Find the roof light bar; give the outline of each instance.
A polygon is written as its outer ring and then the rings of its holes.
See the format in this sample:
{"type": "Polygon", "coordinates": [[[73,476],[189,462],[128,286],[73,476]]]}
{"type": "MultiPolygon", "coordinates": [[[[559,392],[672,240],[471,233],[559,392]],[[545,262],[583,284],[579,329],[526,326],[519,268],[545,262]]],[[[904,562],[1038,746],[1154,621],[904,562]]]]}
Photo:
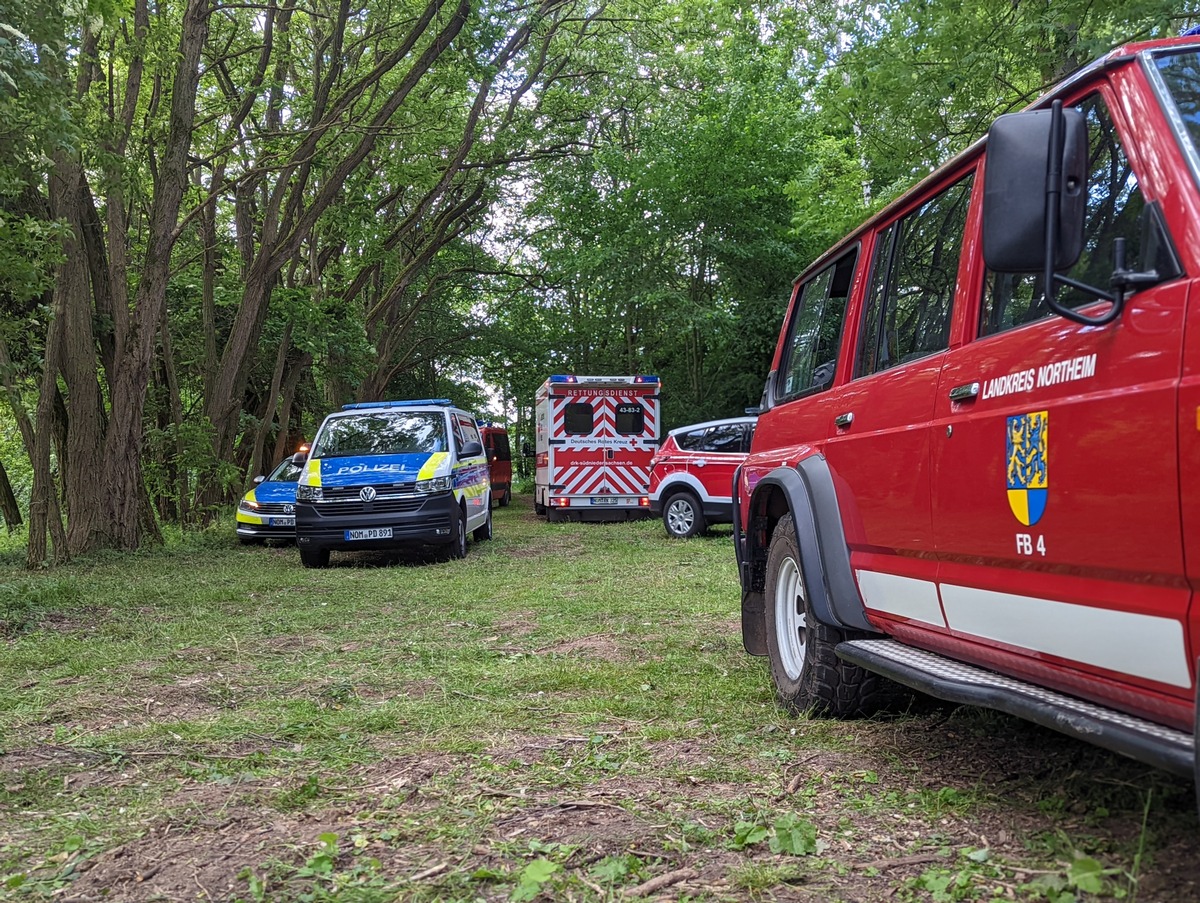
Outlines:
{"type": "Polygon", "coordinates": [[[423,406],[452,406],[453,402],[449,399],[443,398],[425,399],[356,403],[344,404],[341,410],[355,410],[423,406]]]}

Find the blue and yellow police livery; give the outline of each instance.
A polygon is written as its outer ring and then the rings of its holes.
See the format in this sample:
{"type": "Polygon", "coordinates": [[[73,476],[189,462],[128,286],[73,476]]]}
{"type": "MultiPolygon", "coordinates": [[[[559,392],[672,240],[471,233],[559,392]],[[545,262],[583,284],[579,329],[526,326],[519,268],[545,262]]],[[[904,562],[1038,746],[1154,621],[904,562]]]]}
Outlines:
{"type": "Polygon", "coordinates": [[[451,558],[465,557],[467,532],[471,531],[477,541],[491,538],[492,527],[488,468],[475,418],[445,398],[352,404],[328,416],[320,427],[299,478],[296,497],[296,540],[305,567],[325,567],[331,550],[392,549],[413,544],[437,545],[451,558]]]}
{"type": "Polygon", "coordinates": [[[281,462],[269,475],[256,477],[256,485],[245,494],[239,504],[236,514],[236,535],[243,544],[260,543],[268,539],[291,540],[295,539],[295,508],[297,481],[302,468],[290,458],[281,462]]]}

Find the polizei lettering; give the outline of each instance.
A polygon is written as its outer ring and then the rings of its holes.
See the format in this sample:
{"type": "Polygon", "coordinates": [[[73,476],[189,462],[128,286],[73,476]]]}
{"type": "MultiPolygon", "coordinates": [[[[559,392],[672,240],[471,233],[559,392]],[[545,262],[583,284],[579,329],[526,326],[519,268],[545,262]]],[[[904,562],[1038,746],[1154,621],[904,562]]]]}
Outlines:
{"type": "Polygon", "coordinates": [[[1093,353],[1024,370],[988,379],[983,385],[983,399],[997,398],[1012,394],[1032,391],[1033,389],[1049,387],[1069,382],[1094,377],[1096,370],[1096,354],[1093,353]]]}

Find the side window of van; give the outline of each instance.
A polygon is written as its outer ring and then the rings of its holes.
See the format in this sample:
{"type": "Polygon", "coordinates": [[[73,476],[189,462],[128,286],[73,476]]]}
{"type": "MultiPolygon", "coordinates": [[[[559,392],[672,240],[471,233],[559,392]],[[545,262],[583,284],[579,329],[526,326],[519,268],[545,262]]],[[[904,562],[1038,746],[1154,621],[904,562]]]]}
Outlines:
{"type": "Polygon", "coordinates": [[[834,378],[844,318],[858,252],[857,248],[810,278],[801,286],[787,342],[787,350],[781,373],[780,396],[781,400],[819,392],[829,388],[834,378]]]}
{"type": "Polygon", "coordinates": [[[458,448],[461,449],[467,442],[480,442],[480,436],[476,425],[473,419],[459,415],[455,415],[455,428],[456,436],[459,441],[458,448]]]}
{"type": "MultiPolygon", "coordinates": [[[[1145,205],[1136,177],[1123,150],[1114,124],[1101,96],[1093,93],[1077,106],[1086,115],[1089,137],[1089,177],[1084,246],[1080,260],[1068,273],[1069,277],[1086,284],[1107,286],[1113,270],[1113,241],[1120,236],[1127,240],[1126,267],[1139,270],[1141,228],[1139,220],[1145,205]]],[[[998,274],[988,271],[985,283],[979,335],[987,336],[1049,316],[1051,312],[1045,303],[1042,274],[998,274]]],[[[1067,286],[1060,286],[1058,301],[1069,307],[1078,307],[1094,302],[1096,297],[1067,286]]]]}
{"type": "Polygon", "coordinates": [[[855,377],[862,377],[948,348],[949,325],[973,177],[970,173],[879,233],[876,244],[871,283],[865,306],[855,377]]]}

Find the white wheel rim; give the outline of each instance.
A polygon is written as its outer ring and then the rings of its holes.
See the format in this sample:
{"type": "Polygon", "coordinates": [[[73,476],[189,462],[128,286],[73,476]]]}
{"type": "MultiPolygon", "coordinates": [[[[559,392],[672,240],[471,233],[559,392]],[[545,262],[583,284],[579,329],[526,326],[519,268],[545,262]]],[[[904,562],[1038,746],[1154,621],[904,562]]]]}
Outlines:
{"type": "Polygon", "coordinates": [[[778,642],[780,663],[789,679],[798,680],[802,672],[806,649],[806,617],[801,576],[800,571],[794,559],[788,556],[781,564],[775,586],[774,609],[776,635],[778,642]]]}
{"type": "Polygon", "coordinates": [[[686,501],[677,499],[671,502],[667,509],[667,519],[671,532],[677,534],[684,534],[691,530],[695,520],[695,513],[692,506],[686,501]]]}

